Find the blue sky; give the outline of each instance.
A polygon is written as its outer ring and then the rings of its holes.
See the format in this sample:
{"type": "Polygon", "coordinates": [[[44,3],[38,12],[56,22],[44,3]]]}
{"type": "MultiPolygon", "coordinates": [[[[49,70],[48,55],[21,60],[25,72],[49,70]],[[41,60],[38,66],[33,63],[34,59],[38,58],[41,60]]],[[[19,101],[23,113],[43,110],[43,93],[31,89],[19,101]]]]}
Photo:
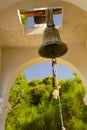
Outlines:
{"type": "MultiPolygon", "coordinates": [[[[36,64],[24,70],[24,74],[26,75],[27,80],[29,80],[29,81],[33,79],[38,78],[41,80],[46,77],[48,76],[52,76],[52,71],[51,62],[44,62],[42,63],[36,64]]],[[[73,71],[69,68],[68,67],[61,64],[58,64],[57,69],[57,77],[59,80],[69,78],[73,78],[73,71]]]]}

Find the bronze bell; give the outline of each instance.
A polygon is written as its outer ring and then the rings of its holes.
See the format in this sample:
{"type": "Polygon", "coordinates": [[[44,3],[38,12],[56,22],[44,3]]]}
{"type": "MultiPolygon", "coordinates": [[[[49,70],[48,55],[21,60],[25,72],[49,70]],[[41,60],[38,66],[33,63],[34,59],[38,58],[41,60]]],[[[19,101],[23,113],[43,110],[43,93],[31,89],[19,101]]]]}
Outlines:
{"type": "Polygon", "coordinates": [[[43,43],[40,47],[38,51],[39,55],[46,58],[54,58],[59,57],[65,54],[68,50],[68,49],[65,43],[62,42],[60,37],[59,32],[55,27],[47,27],[44,32],[43,35],[43,43]]]}

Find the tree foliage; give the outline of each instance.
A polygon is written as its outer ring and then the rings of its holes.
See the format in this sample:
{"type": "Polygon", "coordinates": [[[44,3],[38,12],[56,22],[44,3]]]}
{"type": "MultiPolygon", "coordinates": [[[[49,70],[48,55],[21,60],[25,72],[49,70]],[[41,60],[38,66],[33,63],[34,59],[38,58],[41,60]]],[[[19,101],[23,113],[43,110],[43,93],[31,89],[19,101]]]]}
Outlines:
{"type": "MultiPolygon", "coordinates": [[[[11,89],[9,99],[9,101],[12,106],[12,108],[10,112],[7,117],[6,121],[6,125],[5,130],[54,130],[61,130],[61,121],[60,117],[59,104],[58,100],[49,100],[50,95],[54,89],[52,85],[52,77],[48,77],[44,78],[41,82],[39,79],[35,79],[31,81],[28,82],[23,74],[20,74],[17,78],[14,84],[11,89]]],[[[73,79],[67,79],[59,81],[59,85],[61,85],[60,92],[61,101],[62,107],[62,111],[64,123],[64,125],[66,128],[66,130],[87,130],[87,108],[84,103],[83,100],[83,99],[85,95],[85,88],[80,78],[75,74],[73,79]]]]}

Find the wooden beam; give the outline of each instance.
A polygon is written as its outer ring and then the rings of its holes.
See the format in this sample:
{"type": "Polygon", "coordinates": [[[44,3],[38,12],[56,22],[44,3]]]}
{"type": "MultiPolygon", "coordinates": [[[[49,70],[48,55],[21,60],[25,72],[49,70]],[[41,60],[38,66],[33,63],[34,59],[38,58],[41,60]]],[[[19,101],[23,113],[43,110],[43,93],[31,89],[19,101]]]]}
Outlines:
{"type": "MultiPolygon", "coordinates": [[[[44,9],[45,10],[40,10],[26,11],[20,11],[20,15],[24,17],[38,16],[45,16],[46,14],[46,10],[44,9]]],[[[62,14],[62,8],[54,8],[53,10],[53,14],[62,14]]]]}

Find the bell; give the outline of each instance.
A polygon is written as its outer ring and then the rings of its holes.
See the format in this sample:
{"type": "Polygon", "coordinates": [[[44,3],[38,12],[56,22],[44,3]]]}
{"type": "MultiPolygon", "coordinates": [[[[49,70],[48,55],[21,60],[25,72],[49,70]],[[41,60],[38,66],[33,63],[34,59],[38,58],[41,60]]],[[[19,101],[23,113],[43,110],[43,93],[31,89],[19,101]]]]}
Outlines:
{"type": "Polygon", "coordinates": [[[52,26],[48,27],[47,27],[44,32],[43,35],[43,43],[40,47],[38,51],[39,55],[46,58],[54,58],[59,57],[65,54],[68,50],[68,49],[65,43],[62,42],[58,31],[55,27],[50,27],[52,26]]]}

